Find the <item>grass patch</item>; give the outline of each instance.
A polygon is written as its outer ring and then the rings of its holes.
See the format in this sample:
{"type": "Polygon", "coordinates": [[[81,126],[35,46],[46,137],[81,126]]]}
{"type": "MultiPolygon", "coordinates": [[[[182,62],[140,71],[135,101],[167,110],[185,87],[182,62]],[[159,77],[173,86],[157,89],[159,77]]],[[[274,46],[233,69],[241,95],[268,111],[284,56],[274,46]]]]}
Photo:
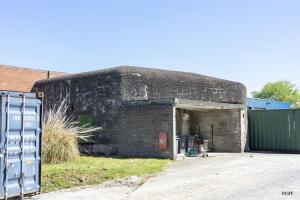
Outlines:
{"type": "Polygon", "coordinates": [[[167,164],[171,162],[170,160],[156,159],[125,158],[118,158],[96,157],[81,156],[80,158],[74,161],[70,161],[62,164],[44,164],[42,168],[42,192],[48,192],[68,188],[87,185],[93,185],[101,183],[112,179],[128,177],[134,175],[141,176],[150,174],[154,174],[162,170],[167,164]]]}

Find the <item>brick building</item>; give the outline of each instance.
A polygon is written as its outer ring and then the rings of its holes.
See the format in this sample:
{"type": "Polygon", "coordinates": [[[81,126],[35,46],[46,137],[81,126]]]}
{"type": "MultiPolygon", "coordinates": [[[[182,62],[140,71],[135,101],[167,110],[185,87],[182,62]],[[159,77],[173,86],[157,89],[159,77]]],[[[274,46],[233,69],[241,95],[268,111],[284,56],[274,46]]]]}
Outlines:
{"type": "Polygon", "coordinates": [[[34,69],[19,67],[4,65],[0,65],[0,90],[9,90],[26,92],[30,92],[32,88],[35,81],[59,76],[66,75],[66,73],[49,71],[43,70],[34,69]]]}
{"type": "Polygon", "coordinates": [[[143,156],[169,158],[176,159],[178,151],[177,137],[197,135],[209,140],[209,148],[214,151],[223,152],[243,152],[246,144],[246,87],[239,83],[205,76],[193,73],[180,72],[164,70],[123,66],[113,68],[59,77],[37,81],[34,86],[33,91],[42,91],[45,95],[45,107],[50,107],[61,101],[67,96],[69,97],[69,112],[75,115],[80,120],[104,128],[100,132],[95,133],[93,143],[83,145],[85,151],[95,153],[102,153],[132,156],[143,156]]]}

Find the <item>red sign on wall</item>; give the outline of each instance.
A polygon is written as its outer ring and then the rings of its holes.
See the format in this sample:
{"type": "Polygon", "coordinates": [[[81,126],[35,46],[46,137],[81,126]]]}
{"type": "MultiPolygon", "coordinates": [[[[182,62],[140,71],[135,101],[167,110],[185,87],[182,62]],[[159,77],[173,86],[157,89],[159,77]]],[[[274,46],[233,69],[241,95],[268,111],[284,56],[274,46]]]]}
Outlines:
{"type": "Polygon", "coordinates": [[[159,135],[159,144],[160,150],[167,150],[167,132],[160,132],[159,135]]]}

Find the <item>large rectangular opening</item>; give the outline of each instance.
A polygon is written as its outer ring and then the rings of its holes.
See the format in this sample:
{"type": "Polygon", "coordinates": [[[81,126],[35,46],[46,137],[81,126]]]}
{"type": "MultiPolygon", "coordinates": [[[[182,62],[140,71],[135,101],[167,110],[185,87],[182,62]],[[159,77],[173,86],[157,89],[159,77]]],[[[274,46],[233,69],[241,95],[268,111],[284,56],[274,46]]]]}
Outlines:
{"type": "Polygon", "coordinates": [[[188,155],[190,148],[195,147],[194,139],[199,138],[202,140],[208,140],[208,150],[215,152],[241,152],[244,150],[246,129],[245,118],[245,110],[244,105],[238,104],[228,104],[205,102],[189,100],[184,100],[176,99],[174,111],[175,116],[174,119],[175,123],[174,128],[176,140],[176,154],[182,155],[188,155]]]}

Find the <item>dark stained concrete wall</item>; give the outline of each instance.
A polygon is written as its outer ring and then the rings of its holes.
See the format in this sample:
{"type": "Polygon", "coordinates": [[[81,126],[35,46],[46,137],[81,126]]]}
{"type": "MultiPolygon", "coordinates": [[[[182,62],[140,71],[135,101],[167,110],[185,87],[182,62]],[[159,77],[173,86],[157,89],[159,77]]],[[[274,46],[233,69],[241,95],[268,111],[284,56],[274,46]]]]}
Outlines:
{"type": "MultiPolygon", "coordinates": [[[[113,83],[119,88],[120,94],[119,98],[123,101],[129,101],[168,98],[177,98],[224,103],[246,104],[246,89],[244,85],[240,83],[205,76],[199,74],[164,70],[124,66],[126,67],[119,67],[108,69],[89,72],[77,74],[55,78],[48,80],[37,81],[34,86],[34,92],[45,85],[50,85],[58,81],[66,81],[70,80],[73,84],[82,79],[82,82],[89,81],[89,79],[95,80],[95,79],[103,77],[103,78],[113,76],[113,77],[118,76],[118,83],[110,82],[107,87],[113,87],[113,83]]],[[[94,84],[86,86],[91,90],[103,89],[94,83],[94,84]]]]}
{"type": "Polygon", "coordinates": [[[116,133],[117,125],[120,119],[120,108],[121,104],[120,93],[120,85],[121,81],[120,74],[116,73],[101,73],[94,76],[83,76],[79,78],[56,79],[58,80],[47,81],[43,84],[36,83],[33,89],[34,92],[40,91],[44,92],[44,104],[46,110],[58,105],[65,99],[67,100],[69,107],[69,113],[77,118],[78,114],[92,114],[94,119],[94,126],[99,126],[103,128],[95,138],[97,143],[103,143],[102,138],[109,138],[110,142],[105,139],[105,143],[113,143],[116,139],[116,133]],[[108,135],[111,137],[106,137],[108,135]]]}
{"type": "Polygon", "coordinates": [[[223,103],[233,103],[246,104],[246,89],[244,85],[240,83],[205,76],[199,74],[164,70],[153,69],[132,67],[123,68],[118,68],[118,70],[122,75],[122,81],[121,90],[122,100],[145,100],[150,99],[173,98],[187,99],[223,103]]]}

